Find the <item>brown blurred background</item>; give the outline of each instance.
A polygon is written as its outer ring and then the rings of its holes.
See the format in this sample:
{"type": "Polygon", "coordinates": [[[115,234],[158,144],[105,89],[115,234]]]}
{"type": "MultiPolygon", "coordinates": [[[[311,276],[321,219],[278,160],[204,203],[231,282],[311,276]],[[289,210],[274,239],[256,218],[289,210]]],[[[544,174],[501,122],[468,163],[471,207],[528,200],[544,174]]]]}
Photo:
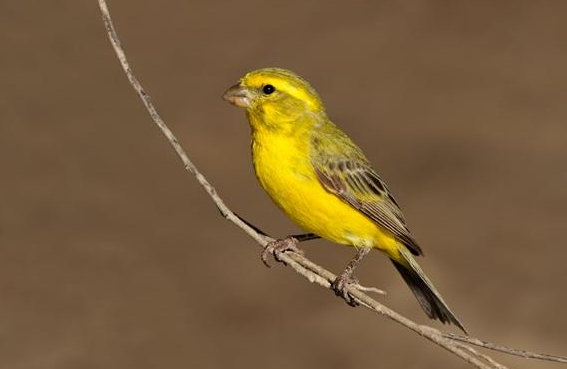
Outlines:
{"type": "MultiPolygon", "coordinates": [[[[521,348],[567,355],[566,273],[567,175],[567,84],[567,3],[558,1],[459,2],[447,1],[197,2],[193,1],[113,1],[109,4],[132,66],[192,158],[233,209],[276,237],[299,231],[272,204],[256,183],[250,163],[248,127],[243,114],[220,99],[221,93],[246,71],[266,66],[287,67],[305,76],[324,97],[330,116],[360,144],[393,189],[427,255],[420,262],[473,335],[521,348]]],[[[0,176],[0,369],[55,368],[467,368],[463,362],[386,319],[347,306],[327,291],[314,286],[280,265],[267,270],[258,259],[259,248],[238,229],[222,219],[206,195],[188,175],[126,81],[105,35],[96,1],[4,2],[0,5],[0,176]]],[[[377,252],[362,265],[361,282],[388,290],[384,303],[420,322],[430,323],[389,262],[377,252]]],[[[354,251],[318,240],[304,245],[309,257],[339,272],[354,251]]],[[[555,365],[505,358],[513,368],[551,368],[555,365]]]]}

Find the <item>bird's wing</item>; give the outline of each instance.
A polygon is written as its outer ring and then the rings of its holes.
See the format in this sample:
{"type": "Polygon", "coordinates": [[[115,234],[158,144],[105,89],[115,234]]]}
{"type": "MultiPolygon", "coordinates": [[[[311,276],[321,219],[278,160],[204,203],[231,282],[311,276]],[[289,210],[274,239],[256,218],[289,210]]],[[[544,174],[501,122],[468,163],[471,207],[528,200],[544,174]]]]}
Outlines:
{"type": "Polygon", "coordinates": [[[335,150],[325,150],[325,145],[312,145],[312,164],[315,172],[320,182],[326,190],[334,194],[364,214],[379,225],[389,231],[415,255],[421,255],[422,251],[410,233],[398,204],[388,190],[385,184],[360,151],[353,143],[349,142],[346,153],[335,150]]]}

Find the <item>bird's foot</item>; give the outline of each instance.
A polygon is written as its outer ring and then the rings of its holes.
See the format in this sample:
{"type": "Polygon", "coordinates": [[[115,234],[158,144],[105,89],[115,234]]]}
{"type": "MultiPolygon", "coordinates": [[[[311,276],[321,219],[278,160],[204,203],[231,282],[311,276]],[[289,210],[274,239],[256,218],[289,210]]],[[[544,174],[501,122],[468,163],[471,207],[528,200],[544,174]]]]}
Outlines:
{"type": "Polygon", "coordinates": [[[338,296],[344,299],[347,304],[353,307],[359,306],[359,303],[348,291],[349,288],[359,286],[357,279],[353,277],[351,270],[346,270],[339,274],[336,278],[331,284],[331,288],[335,293],[338,296]]]}
{"type": "Polygon", "coordinates": [[[357,279],[353,277],[351,272],[347,270],[342,272],[335,280],[331,285],[331,289],[335,292],[336,295],[344,299],[347,304],[354,307],[358,306],[360,304],[356,300],[348,291],[349,288],[353,288],[365,292],[371,292],[382,295],[386,295],[386,291],[373,287],[367,287],[360,285],[357,279]]]}
{"type": "Polygon", "coordinates": [[[277,262],[283,262],[279,256],[280,253],[291,251],[301,254],[304,252],[297,246],[298,242],[296,238],[290,236],[282,239],[275,240],[267,244],[261,254],[261,259],[264,264],[268,267],[271,265],[268,262],[268,258],[270,254],[271,254],[277,262]]]}

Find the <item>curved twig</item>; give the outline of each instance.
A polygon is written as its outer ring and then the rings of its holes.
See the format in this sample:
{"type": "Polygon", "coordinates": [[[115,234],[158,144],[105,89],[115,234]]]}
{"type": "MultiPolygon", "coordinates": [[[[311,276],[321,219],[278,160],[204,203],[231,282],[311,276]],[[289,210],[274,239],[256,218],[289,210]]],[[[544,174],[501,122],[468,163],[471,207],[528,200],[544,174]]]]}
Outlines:
{"type": "MultiPolygon", "coordinates": [[[[444,348],[479,369],[500,369],[507,368],[487,355],[478,352],[465,344],[482,347],[516,356],[566,363],[567,357],[555,356],[533,353],[526,351],[508,348],[470,337],[446,334],[434,328],[418,324],[385,306],[358,289],[352,288],[348,292],[363,305],[373,312],[387,317],[444,348]]],[[[232,212],[219,196],[214,188],[200,172],[189,158],[174,135],[160,116],[151,101],[150,97],[145,91],[133,73],[128,62],[111,19],[109,10],[105,0],[98,0],[104,24],[112,46],[130,83],[141,99],[152,119],[170,143],[183,163],[185,169],[194,176],[211,198],[223,216],[245,232],[257,242],[260,246],[264,247],[273,239],[232,212]]],[[[302,255],[294,252],[278,253],[278,258],[308,280],[328,289],[337,276],[324,268],[314,263],[302,255]]]]}

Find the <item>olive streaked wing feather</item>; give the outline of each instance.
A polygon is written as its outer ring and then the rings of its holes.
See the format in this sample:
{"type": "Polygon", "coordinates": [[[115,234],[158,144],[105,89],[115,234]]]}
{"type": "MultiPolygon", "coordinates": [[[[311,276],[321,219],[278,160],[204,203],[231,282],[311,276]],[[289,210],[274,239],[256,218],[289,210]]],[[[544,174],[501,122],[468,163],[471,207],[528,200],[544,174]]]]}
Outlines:
{"type": "Polygon", "coordinates": [[[390,232],[400,241],[415,255],[422,255],[422,250],[411,235],[399,207],[376,172],[366,163],[339,159],[337,160],[328,160],[323,164],[319,162],[313,164],[315,171],[320,182],[329,192],[333,193],[346,202],[363,213],[376,223],[390,232]]]}

